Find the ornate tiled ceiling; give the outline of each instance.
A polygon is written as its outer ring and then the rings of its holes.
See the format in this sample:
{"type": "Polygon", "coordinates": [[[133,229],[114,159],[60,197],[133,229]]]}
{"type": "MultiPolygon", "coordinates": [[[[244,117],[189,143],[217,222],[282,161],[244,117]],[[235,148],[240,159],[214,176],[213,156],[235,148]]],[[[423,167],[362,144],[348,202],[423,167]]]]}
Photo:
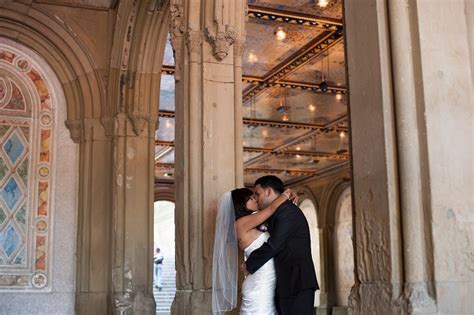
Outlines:
{"type": "MultiPolygon", "coordinates": [[[[317,0],[265,0],[261,1],[249,1],[246,48],[243,58],[243,139],[245,184],[251,186],[255,179],[265,174],[275,174],[287,183],[293,183],[316,176],[348,162],[349,155],[344,45],[342,34],[342,6],[340,0],[328,0],[325,8],[320,7],[317,0]],[[280,30],[286,34],[285,38],[277,38],[280,30]]],[[[158,182],[172,182],[174,171],[174,61],[169,40],[165,50],[160,97],[160,123],[156,135],[155,175],[158,182]]]]}

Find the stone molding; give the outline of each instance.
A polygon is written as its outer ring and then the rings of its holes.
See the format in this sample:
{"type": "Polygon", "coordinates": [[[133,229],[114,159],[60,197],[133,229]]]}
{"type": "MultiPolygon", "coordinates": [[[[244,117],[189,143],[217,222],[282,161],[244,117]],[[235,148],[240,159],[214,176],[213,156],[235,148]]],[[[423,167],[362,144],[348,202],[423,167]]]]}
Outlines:
{"type": "Polygon", "coordinates": [[[184,8],[181,0],[171,0],[171,5],[170,10],[171,14],[170,25],[170,37],[171,45],[173,49],[174,53],[175,65],[175,80],[179,81],[181,77],[181,70],[180,61],[182,57],[182,37],[185,31],[184,8]]]}

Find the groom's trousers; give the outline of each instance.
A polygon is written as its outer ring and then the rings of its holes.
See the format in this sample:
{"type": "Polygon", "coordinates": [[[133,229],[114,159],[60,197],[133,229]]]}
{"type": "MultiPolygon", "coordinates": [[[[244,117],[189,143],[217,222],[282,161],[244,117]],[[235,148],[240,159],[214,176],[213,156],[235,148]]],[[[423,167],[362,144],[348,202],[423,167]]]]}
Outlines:
{"type": "Polygon", "coordinates": [[[299,292],[297,296],[289,298],[279,298],[279,314],[284,315],[310,315],[314,314],[314,303],[315,289],[306,289],[299,292]]]}

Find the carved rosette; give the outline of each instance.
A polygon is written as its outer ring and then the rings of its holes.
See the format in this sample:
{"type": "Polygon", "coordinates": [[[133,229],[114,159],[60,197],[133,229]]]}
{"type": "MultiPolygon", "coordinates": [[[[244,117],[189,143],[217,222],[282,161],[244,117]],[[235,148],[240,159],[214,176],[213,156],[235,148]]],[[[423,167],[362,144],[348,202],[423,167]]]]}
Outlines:
{"type": "Polygon", "coordinates": [[[65,123],[66,127],[69,129],[71,137],[74,143],[78,143],[80,142],[82,138],[83,128],[83,121],[81,120],[66,120],[65,123]]]}
{"type": "Polygon", "coordinates": [[[206,36],[213,49],[213,55],[217,60],[221,61],[228,55],[230,46],[234,44],[238,36],[237,32],[231,27],[227,26],[225,32],[217,32],[213,30],[208,27],[206,29],[206,36]]]}

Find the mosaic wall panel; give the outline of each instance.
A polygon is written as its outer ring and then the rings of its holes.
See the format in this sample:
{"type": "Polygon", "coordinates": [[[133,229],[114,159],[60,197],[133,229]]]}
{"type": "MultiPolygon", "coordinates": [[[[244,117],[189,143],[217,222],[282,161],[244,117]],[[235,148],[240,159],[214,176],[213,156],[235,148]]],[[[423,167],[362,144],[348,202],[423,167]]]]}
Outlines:
{"type": "Polygon", "coordinates": [[[51,96],[44,76],[29,58],[0,44],[0,290],[20,290],[50,291],[50,273],[51,215],[52,187],[51,177],[53,162],[53,137],[54,113],[51,96]]]}

